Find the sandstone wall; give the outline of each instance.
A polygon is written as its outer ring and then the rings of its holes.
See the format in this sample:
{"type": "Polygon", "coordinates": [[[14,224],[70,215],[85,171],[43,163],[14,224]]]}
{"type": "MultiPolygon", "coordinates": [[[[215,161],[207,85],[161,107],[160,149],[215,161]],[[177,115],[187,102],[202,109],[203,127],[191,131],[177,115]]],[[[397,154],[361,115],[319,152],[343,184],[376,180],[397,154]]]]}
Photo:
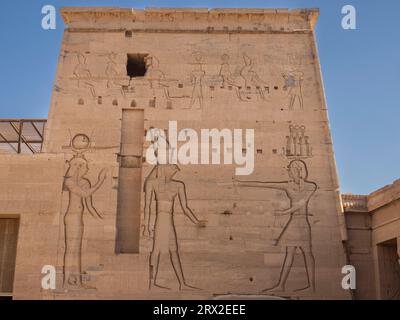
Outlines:
{"type": "MultiPolygon", "coordinates": [[[[340,202],[328,120],[313,30],[317,11],[231,10],[158,10],[136,11],[117,9],[85,9],[73,8],[62,11],[68,27],[64,35],[46,132],[43,158],[50,157],[51,166],[41,163],[40,170],[20,178],[37,183],[46,177],[49,188],[37,196],[52,205],[45,217],[38,215],[39,208],[29,205],[29,217],[37,216],[33,224],[25,224],[23,215],[18,257],[15,298],[48,297],[49,293],[39,293],[37,268],[42,264],[55,264],[58,270],[57,289],[50,297],[58,298],[210,298],[215,294],[236,293],[257,294],[264,289],[274,286],[281,278],[283,261],[295,250],[294,261],[284,289],[274,293],[285,297],[302,298],[349,298],[349,293],[341,288],[341,269],[346,262],[342,241],[346,236],[340,202]],[[143,218],[145,181],[154,167],[142,159],[149,144],[145,139],[146,132],[153,127],[167,129],[169,120],[177,121],[178,129],[191,128],[199,132],[202,128],[255,129],[255,169],[251,175],[238,178],[259,182],[280,182],[279,188],[246,187],[234,182],[236,165],[182,165],[174,178],[182,182],[166,190],[172,194],[184,185],[189,207],[199,219],[208,221],[204,228],[195,225],[183,214],[179,201],[175,201],[173,224],[163,224],[158,234],[163,237],[170,227],[170,251],[174,246],[174,233],[178,238],[180,263],[187,284],[199,289],[180,290],[176,274],[180,272],[172,264],[168,253],[160,255],[160,263],[156,267],[158,284],[169,288],[149,287],[149,256],[153,251],[154,237],[140,236],[139,253],[121,253],[116,242],[120,231],[129,237],[129,230],[119,225],[117,199],[122,180],[131,185],[132,194],[141,198],[140,204],[129,221],[135,229],[131,236],[136,239],[143,218]],[[87,190],[99,186],[91,195],[92,205],[102,218],[95,219],[85,208],[81,261],[85,288],[64,290],[62,282],[66,236],[63,220],[80,188],[87,190]],[[147,73],[142,77],[129,78],[125,69],[129,59],[147,63],[147,73]],[[125,123],[136,138],[128,142],[128,151],[121,150],[125,112],[133,112],[132,122],[125,123]],[[299,204],[295,221],[289,219],[290,215],[277,216],[278,212],[290,208],[293,203],[299,204]],[[301,178],[297,185],[288,174],[288,166],[293,160],[301,178]],[[36,265],[31,267],[26,250],[38,250],[36,265]],[[316,290],[294,291],[307,286],[315,273],[316,290]],[[303,254],[309,258],[312,252],[316,268],[304,264],[303,254]],[[35,224],[47,226],[48,232],[33,232],[35,224]],[[140,170],[122,177],[127,167],[140,170]],[[137,121],[143,117],[142,131],[137,121]],[[284,228],[289,230],[277,241],[284,228]]],[[[152,222],[155,217],[155,199],[152,206],[152,222]]],[[[33,166],[27,158],[22,165],[33,166]]],[[[135,208],[131,203],[124,208],[135,208]]]]}
{"type": "Polygon", "coordinates": [[[33,156],[17,155],[1,155],[0,160],[0,213],[0,218],[14,218],[19,219],[19,226],[17,246],[16,266],[14,280],[14,298],[19,299],[41,298],[45,296],[45,292],[42,292],[40,283],[43,276],[41,272],[43,265],[57,265],[57,253],[59,244],[60,216],[62,192],[62,178],[64,174],[64,155],[41,154],[33,156]]]}

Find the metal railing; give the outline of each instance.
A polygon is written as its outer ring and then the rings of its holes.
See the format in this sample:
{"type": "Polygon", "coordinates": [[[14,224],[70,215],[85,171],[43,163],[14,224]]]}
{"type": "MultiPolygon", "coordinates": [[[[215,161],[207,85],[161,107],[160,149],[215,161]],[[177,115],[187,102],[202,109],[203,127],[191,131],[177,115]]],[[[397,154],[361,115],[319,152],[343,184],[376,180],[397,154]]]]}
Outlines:
{"type": "Polygon", "coordinates": [[[46,119],[0,119],[0,154],[2,153],[31,154],[40,153],[42,149],[45,125],[47,121],[46,119]]]}

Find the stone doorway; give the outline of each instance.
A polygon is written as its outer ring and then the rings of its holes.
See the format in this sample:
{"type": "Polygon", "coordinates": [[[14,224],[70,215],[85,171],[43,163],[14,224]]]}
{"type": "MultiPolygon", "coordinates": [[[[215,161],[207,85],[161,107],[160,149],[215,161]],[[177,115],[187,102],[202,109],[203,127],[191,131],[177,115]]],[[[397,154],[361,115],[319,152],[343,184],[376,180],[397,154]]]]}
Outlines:
{"type": "Polygon", "coordinates": [[[18,234],[19,224],[19,219],[15,218],[0,218],[0,300],[12,298],[14,279],[16,256],[18,234]]]}
{"type": "Polygon", "coordinates": [[[400,266],[397,245],[397,239],[392,239],[379,244],[378,245],[379,278],[380,280],[380,298],[386,300],[400,300],[400,266]]]}

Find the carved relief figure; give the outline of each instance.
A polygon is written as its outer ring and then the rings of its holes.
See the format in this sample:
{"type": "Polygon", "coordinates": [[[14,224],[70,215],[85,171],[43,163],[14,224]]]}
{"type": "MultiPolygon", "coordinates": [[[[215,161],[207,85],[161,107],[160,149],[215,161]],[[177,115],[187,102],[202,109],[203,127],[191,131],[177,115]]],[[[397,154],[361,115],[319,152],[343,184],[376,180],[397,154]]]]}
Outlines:
{"type": "Polygon", "coordinates": [[[289,102],[289,110],[293,110],[296,108],[295,107],[296,102],[299,108],[299,109],[303,109],[303,103],[302,86],[303,76],[304,76],[303,72],[297,71],[290,71],[290,72],[282,74],[285,83],[283,89],[288,92],[289,102]]]}
{"type": "Polygon", "coordinates": [[[253,87],[255,87],[257,92],[262,100],[265,100],[265,92],[264,83],[253,69],[253,63],[250,57],[249,57],[245,54],[244,53],[243,57],[245,65],[242,68],[240,72],[241,77],[244,79],[244,85],[245,89],[253,87]]]}
{"type": "Polygon", "coordinates": [[[228,86],[232,86],[235,90],[236,94],[239,99],[241,99],[241,97],[239,89],[240,85],[237,83],[236,78],[232,73],[230,68],[229,61],[230,58],[228,54],[223,54],[221,57],[222,62],[221,65],[219,75],[222,79],[222,85],[223,87],[228,86]]]}
{"type": "Polygon", "coordinates": [[[78,87],[83,87],[89,89],[90,92],[93,98],[96,98],[96,95],[95,86],[92,80],[91,81],[92,76],[88,66],[87,64],[87,60],[84,54],[80,53],[77,54],[78,63],[75,67],[73,72],[74,76],[78,79],[78,87]]]}
{"type": "Polygon", "coordinates": [[[196,62],[196,66],[195,68],[191,73],[190,77],[191,83],[193,86],[191,99],[190,103],[190,107],[193,107],[197,100],[198,104],[197,109],[201,109],[203,105],[203,84],[205,73],[205,72],[202,68],[202,57],[200,53],[195,53],[194,57],[196,62]]]}
{"type": "Polygon", "coordinates": [[[125,91],[124,93],[123,86],[125,85],[123,81],[122,81],[117,78],[122,76],[121,75],[118,71],[118,66],[116,61],[117,55],[116,53],[112,52],[106,57],[108,57],[108,61],[106,67],[105,73],[108,78],[109,78],[107,82],[107,88],[110,89],[114,88],[118,88],[123,96],[125,96],[125,91]]]}
{"type": "Polygon", "coordinates": [[[145,199],[143,234],[146,236],[153,236],[153,245],[149,261],[149,289],[153,286],[166,289],[171,289],[158,284],[157,279],[159,268],[160,258],[162,254],[168,254],[172,265],[179,283],[179,290],[188,289],[199,289],[187,284],[183,271],[179,251],[178,241],[176,229],[174,221],[174,205],[177,198],[184,213],[192,223],[200,227],[205,227],[205,222],[198,219],[188,205],[185,186],[184,182],[173,179],[174,175],[179,171],[178,165],[156,165],[147,178],[144,185],[145,199]],[[151,206],[153,201],[155,201],[156,207],[156,217],[154,226],[154,230],[151,230],[150,224],[151,206]]]}
{"type": "Polygon", "coordinates": [[[223,86],[230,85],[235,85],[235,80],[231,72],[229,62],[229,55],[227,54],[223,54],[221,57],[222,62],[221,65],[219,74],[221,77],[223,82],[222,83],[223,86]]]}
{"type": "Polygon", "coordinates": [[[298,291],[309,289],[315,292],[315,261],[312,248],[311,225],[309,219],[309,201],[315,193],[317,189],[317,183],[307,180],[308,176],[308,170],[305,162],[301,160],[292,160],[287,168],[289,177],[289,181],[273,182],[247,181],[236,181],[237,185],[243,187],[269,188],[279,190],[285,193],[290,201],[290,208],[274,212],[278,216],[287,216],[287,220],[281,232],[275,241],[275,245],[280,245],[284,247],[286,251],[284,261],[281,270],[279,281],[273,287],[263,290],[264,293],[273,290],[283,292],[287,289],[285,286],[292,267],[296,252],[302,253],[308,283],[306,287],[293,290],[298,291]]]}
{"type": "Polygon", "coordinates": [[[144,77],[148,81],[151,88],[153,92],[153,98],[155,99],[157,95],[156,90],[162,90],[165,98],[171,103],[169,91],[169,86],[164,73],[160,70],[159,65],[159,61],[156,57],[152,55],[145,56],[146,69],[146,73],[144,77]]]}
{"type": "Polygon", "coordinates": [[[89,139],[86,135],[80,134],[75,136],[72,142],[72,146],[76,153],[68,163],[69,165],[64,180],[64,190],[68,192],[69,197],[68,202],[68,206],[64,217],[65,239],[65,250],[63,262],[63,287],[73,289],[88,288],[82,281],[82,243],[84,232],[84,227],[83,216],[85,211],[89,212],[95,218],[102,218],[94,206],[92,196],[102,185],[106,177],[106,169],[101,170],[98,176],[98,181],[92,186],[91,182],[86,176],[88,170],[88,164],[83,154],[89,145],[89,139]]]}

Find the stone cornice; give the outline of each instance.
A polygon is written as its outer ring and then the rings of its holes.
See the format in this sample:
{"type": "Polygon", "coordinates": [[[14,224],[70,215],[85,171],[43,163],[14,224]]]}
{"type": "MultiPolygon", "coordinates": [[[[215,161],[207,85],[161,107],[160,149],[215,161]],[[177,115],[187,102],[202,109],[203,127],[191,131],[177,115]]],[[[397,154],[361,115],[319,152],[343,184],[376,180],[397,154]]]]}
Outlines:
{"type": "Polygon", "coordinates": [[[342,194],[342,199],[344,211],[349,212],[372,212],[377,209],[393,202],[400,199],[400,180],[393,181],[393,183],[375,191],[368,195],[364,195],[342,194]]]}
{"type": "Polygon", "coordinates": [[[345,212],[368,212],[368,196],[364,195],[343,194],[342,193],[342,198],[343,208],[345,212]]]}
{"type": "Polygon", "coordinates": [[[396,180],[391,184],[384,187],[375,191],[369,195],[368,196],[368,207],[369,211],[372,211],[377,209],[399,199],[400,199],[400,180],[396,180]]]}
{"type": "Polygon", "coordinates": [[[61,9],[61,14],[67,27],[71,30],[123,30],[146,31],[150,32],[163,30],[177,32],[193,31],[212,32],[283,32],[309,32],[313,30],[318,18],[319,9],[223,9],[159,8],[135,9],[104,7],[67,7],[61,9]]]}

